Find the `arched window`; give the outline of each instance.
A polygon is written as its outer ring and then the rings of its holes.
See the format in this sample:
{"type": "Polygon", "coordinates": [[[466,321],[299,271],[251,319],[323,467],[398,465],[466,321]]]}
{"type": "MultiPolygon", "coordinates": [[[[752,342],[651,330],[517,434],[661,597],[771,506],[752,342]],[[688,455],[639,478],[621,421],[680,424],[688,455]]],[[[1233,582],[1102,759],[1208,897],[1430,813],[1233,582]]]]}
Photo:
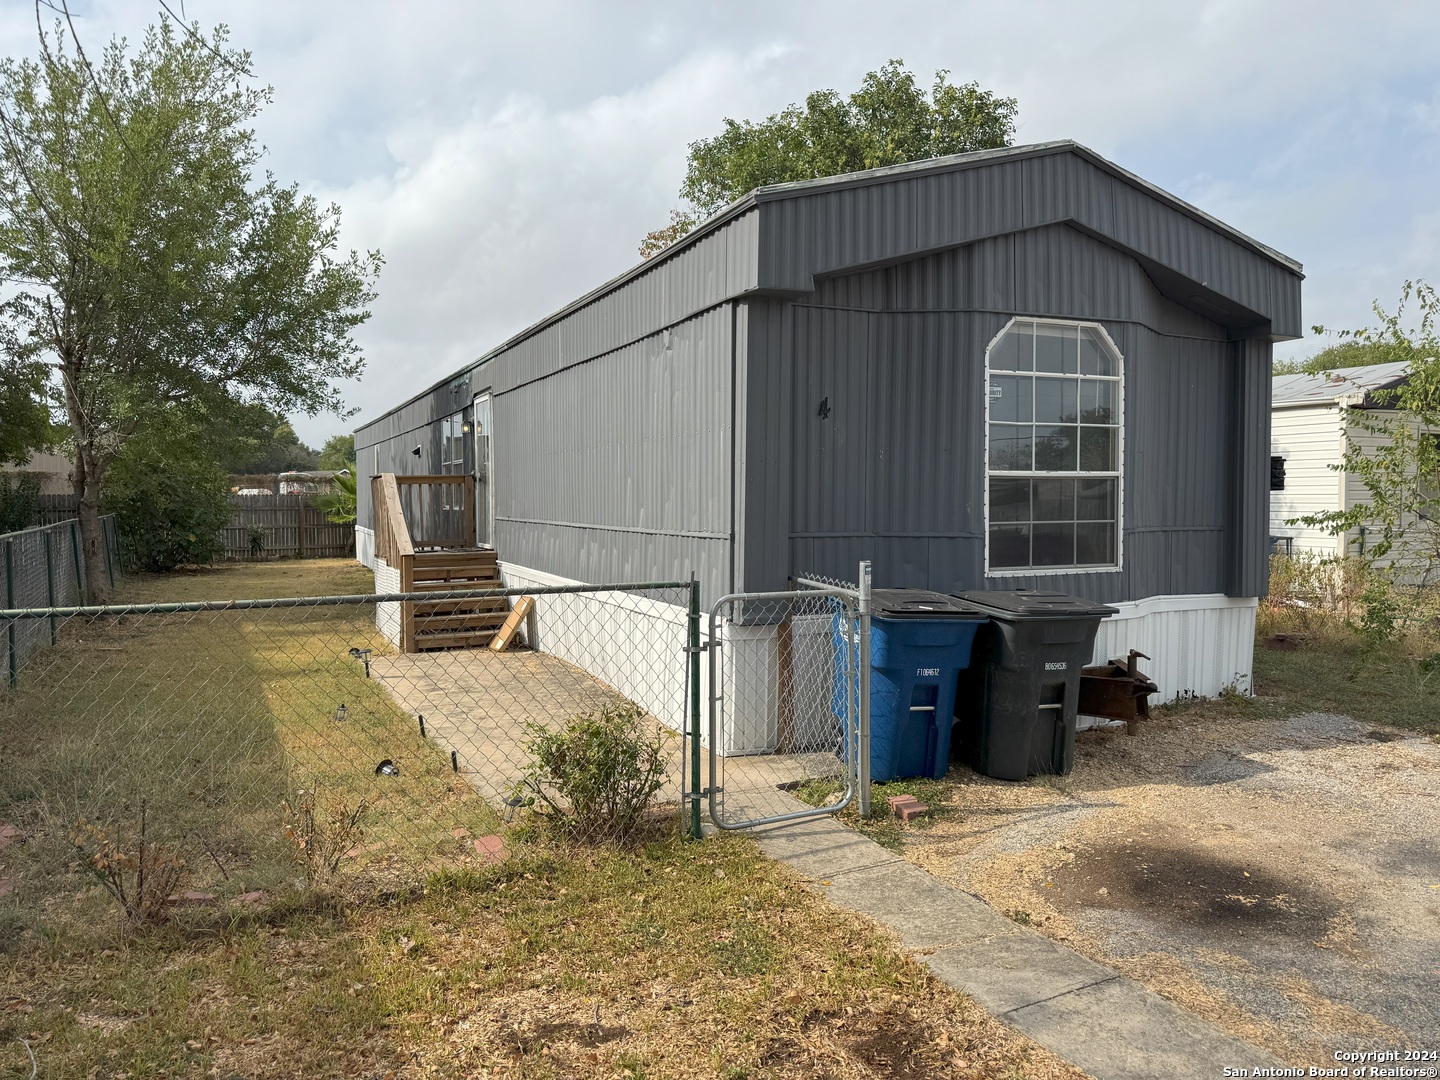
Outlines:
{"type": "Polygon", "coordinates": [[[991,343],[986,352],[986,570],[990,575],[1120,568],[1123,357],[1099,324],[1016,318],[991,343]]]}

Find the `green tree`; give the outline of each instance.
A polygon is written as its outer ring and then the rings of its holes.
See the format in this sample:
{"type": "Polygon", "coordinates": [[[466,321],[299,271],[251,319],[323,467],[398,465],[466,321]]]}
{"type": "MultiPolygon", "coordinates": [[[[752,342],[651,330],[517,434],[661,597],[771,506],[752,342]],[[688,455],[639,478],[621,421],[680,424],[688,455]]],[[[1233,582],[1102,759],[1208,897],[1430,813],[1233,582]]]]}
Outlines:
{"type": "Polygon", "coordinates": [[[640,251],[647,259],[688,233],[704,218],[759,186],[823,177],[1007,145],[1013,141],[1018,106],[1015,98],[1001,98],[974,83],[950,84],[948,71],[938,71],[928,94],[897,58],[877,70],[866,74],[859,89],[845,98],[833,90],[818,90],[807,96],[804,107],[793,104],[759,122],[725,119],[720,134],[690,144],[687,171],[680,193],[689,206],[672,212],[670,225],[646,235],[640,251]]]}
{"type": "Polygon", "coordinates": [[[115,516],[124,564],[143,571],[164,572],[183,564],[207,564],[224,553],[223,531],[230,517],[228,475],[215,458],[202,428],[181,410],[174,409],[169,424],[154,426],[128,440],[109,466],[102,508],[115,516]]]}
{"type": "MultiPolygon", "coordinates": [[[[1274,375],[1303,374],[1318,375],[1344,369],[1392,362],[1408,358],[1408,352],[1390,342],[1381,340],[1366,340],[1352,337],[1334,341],[1310,358],[1274,362],[1274,375]]],[[[1314,327],[1315,332],[1323,332],[1323,327],[1314,327]]]]}
{"type": "Polygon", "coordinates": [[[41,449],[50,443],[54,435],[46,402],[45,365],[33,362],[19,362],[10,350],[0,351],[0,464],[24,464],[34,450],[41,449]]]}
{"type": "Polygon", "coordinates": [[[229,49],[223,26],[206,41],[199,28],[150,27],[132,55],[123,40],[112,40],[94,60],[66,43],[60,22],[51,34],[39,31],[39,58],[0,61],[0,274],[17,289],[0,307],[1,340],[11,364],[47,364],[58,405],[68,422],[85,558],[94,601],[105,598],[99,507],[106,474],[127,442],[161,424],[176,406],[218,417],[242,403],[313,414],[340,408],[336,380],[357,375],[363,364],[350,332],[368,317],[380,255],[337,254],[340,212],[256,172],[262,150],[250,125],[272,94],[247,85],[248,55],[229,49]]]}
{"type": "Polygon", "coordinates": [[[229,411],[229,415],[217,418],[216,439],[220,462],[230,474],[253,474],[312,470],[320,467],[320,455],[300,440],[291,423],[283,416],[261,405],[251,405],[229,411]]]}
{"type": "Polygon", "coordinates": [[[1355,552],[1391,576],[1432,581],[1440,569],[1440,332],[1440,295],[1427,283],[1406,281],[1396,311],[1388,312],[1377,302],[1372,306],[1378,322],[1372,328],[1331,332],[1317,325],[1314,331],[1334,337],[1337,346],[1408,363],[1406,380],[1396,389],[1369,392],[1371,409],[1349,409],[1346,418],[1347,427],[1374,437],[1348,440],[1344,459],[1330,468],[1359,478],[1367,497],[1348,509],[1303,516],[1288,523],[1324,528],[1358,546],[1358,529],[1365,528],[1364,548],[1355,552]]]}
{"type": "Polygon", "coordinates": [[[337,434],[328,438],[321,449],[319,457],[319,468],[324,469],[337,470],[350,469],[353,473],[356,460],[356,454],[353,434],[337,434]]]}

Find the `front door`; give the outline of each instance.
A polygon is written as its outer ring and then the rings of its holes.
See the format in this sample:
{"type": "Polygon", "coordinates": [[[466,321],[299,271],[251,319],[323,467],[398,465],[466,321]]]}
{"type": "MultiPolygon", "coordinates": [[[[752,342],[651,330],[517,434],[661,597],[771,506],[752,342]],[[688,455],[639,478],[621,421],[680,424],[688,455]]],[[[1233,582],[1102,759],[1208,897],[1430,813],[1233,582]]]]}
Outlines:
{"type": "Polygon", "coordinates": [[[493,497],[490,480],[492,468],[491,451],[491,399],[489,393],[475,396],[473,410],[474,422],[473,431],[475,443],[475,470],[476,486],[475,501],[476,523],[476,541],[480,546],[493,547],[493,497]]]}

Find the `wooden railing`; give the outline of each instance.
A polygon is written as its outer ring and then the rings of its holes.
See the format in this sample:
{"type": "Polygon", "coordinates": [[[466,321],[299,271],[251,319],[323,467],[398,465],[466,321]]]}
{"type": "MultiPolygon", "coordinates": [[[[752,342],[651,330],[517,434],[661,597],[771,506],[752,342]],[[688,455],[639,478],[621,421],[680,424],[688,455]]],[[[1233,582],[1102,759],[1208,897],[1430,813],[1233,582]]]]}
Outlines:
{"type": "MultiPolygon", "coordinates": [[[[467,476],[400,476],[388,473],[371,477],[376,556],[399,573],[398,591],[406,593],[497,588],[501,583],[494,552],[476,549],[474,479],[467,476]]],[[[434,601],[412,600],[399,602],[398,644],[404,653],[427,648],[469,647],[488,642],[510,609],[503,597],[472,600],[463,597],[434,601]]]]}
{"type": "Polygon", "coordinates": [[[372,497],[376,543],[376,554],[392,567],[402,567],[415,552],[406,521],[395,475],[387,473],[371,477],[372,497]]]}
{"type": "Polygon", "coordinates": [[[403,514],[416,550],[461,548],[472,549],[476,547],[475,482],[471,475],[414,475],[394,477],[403,514]]]}

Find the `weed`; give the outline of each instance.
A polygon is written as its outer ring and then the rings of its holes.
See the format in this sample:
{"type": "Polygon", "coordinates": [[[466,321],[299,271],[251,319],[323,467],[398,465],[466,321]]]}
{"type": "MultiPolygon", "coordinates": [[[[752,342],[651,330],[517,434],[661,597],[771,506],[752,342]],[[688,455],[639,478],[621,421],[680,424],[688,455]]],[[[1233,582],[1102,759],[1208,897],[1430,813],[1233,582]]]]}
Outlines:
{"type": "Polygon", "coordinates": [[[164,920],[170,898],[186,878],[188,867],[178,851],[171,847],[154,843],[147,835],[147,809],[142,800],[139,813],[139,831],[133,848],[123,847],[115,827],[98,825],[81,818],[71,833],[71,842],[81,855],[81,864],[119,905],[129,920],[137,924],[158,922],[164,920]]]}
{"type": "Polygon", "coordinates": [[[293,804],[288,801],[282,804],[285,820],[282,833],[290,843],[295,860],[305,869],[307,883],[312,887],[327,883],[335,876],[343,859],[360,843],[364,835],[362,823],[369,805],[362,796],[352,807],[345,799],[333,801],[317,818],[318,788],[317,784],[310,789],[299,791],[293,804]]]}
{"type": "Polygon", "coordinates": [[[1018,924],[1024,926],[1032,926],[1036,925],[1036,921],[1030,913],[1022,909],[1007,909],[1004,913],[1005,916],[1018,924]]]}

